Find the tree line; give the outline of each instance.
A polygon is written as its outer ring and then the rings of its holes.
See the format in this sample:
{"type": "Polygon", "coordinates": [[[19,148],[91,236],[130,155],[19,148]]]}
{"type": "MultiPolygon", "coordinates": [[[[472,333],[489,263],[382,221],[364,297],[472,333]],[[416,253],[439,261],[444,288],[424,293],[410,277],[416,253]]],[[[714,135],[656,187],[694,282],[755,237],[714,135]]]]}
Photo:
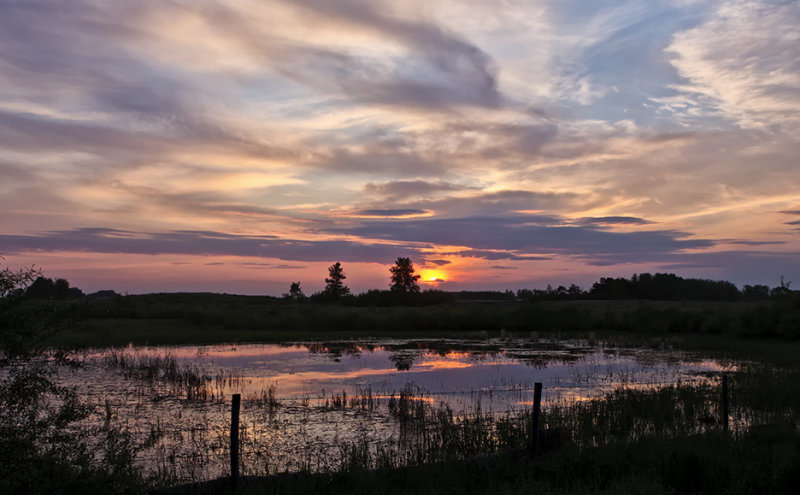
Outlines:
{"type": "Polygon", "coordinates": [[[596,282],[587,291],[574,284],[568,287],[560,286],[556,288],[549,286],[545,289],[524,289],[516,291],[516,299],[525,300],[577,300],[581,299],[604,300],[622,300],[626,299],[643,300],[681,300],[704,301],[755,301],[781,298],[794,294],[790,288],[791,282],[786,282],[782,276],[779,285],[772,288],[765,285],[745,285],[740,289],[734,284],[728,281],[718,281],[705,279],[685,278],[669,273],[640,273],[631,277],[603,278],[596,282]]]}
{"type": "Polygon", "coordinates": [[[364,305],[387,305],[404,303],[423,304],[438,304],[450,301],[445,292],[434,290],[420,290],[419,283],[420,275],[415,273],[415,269],[410,258],[398,257],[394,265],[389,268],[390,276],[390,290],[373,289],[354,296],[344,282],[347,277],[340,262],[335,263],[329,267],[323,290],[307,297],[301,287],[301,282],[292,282],[288,293],[283,295],[284,299],[299,301],[309,300],[313,302],[340,302],[364,305]]]}
{"type": "Polygon", "coordinates": [[[24,290],[24,295],[33,299],[40,299],[63,300],[78,299],[84,297],[84,293],[77,287],[71,287],[69,282],[63,278],[59,278],[55,280],[39,276],[24,290]]]}
{"type": "MultiPolygon", "coordinates": [[[[533,301],[562,300],[622,300],[626,299],[643,300],[743,301],[760,301],[785,297],[795,293],[790,288],[791,282],[786,282],[782,276],[778,285],[771,288],[765,285],[745,285],[740,289],[732,282],[680,277],[670,273],[647,273],[635,274],[629,278],[619,277],[603,277],[586,290],[575,284],[553,287],[549,285],[544,289],[520,289],[516,291],[469,291],[447,292],[435,289],[421,290],[419,284],[420,275],[416,274],[411,258],[399,257],[389,269],[389,290],[374,289],[355,295],[345,283],[347,277],[340,261],[329,267],[323,290],[306,297],[299,281],[290,283],[289,291],[282,296],[285,300],[360,305],[393,305],[397,304],[430,305],[462,301],[507,303],[533,301]]],[[[16,288],[13,295],[42,300],[71,300],[86,297],[81,290],[62,278],[54,280],[40,275],[24,289],[16,288]]],[[[119,295],[113,291],[107,290],[91,294],[87,297],[110,297],[119,295]]]]}
{"type": "Polygon", "coordinates": [[[302,290],[299,282],[291,282],[289,293],[284,294],[284,298],[296,301],[330,302],[335,301],[359,305],[374,305],[400,303],[435,304],[460,301],[491,302],[515,302],[557,300],[622,300],[627,299],[654,300],[731,301],[755,301],[786,297],[794,293],[790,288],[791,282],[785,282],[782,276],[778,286],[771,288],[765,285],[744,285],[741,290],[732,282],[680,277],[670,273],[648,273],[634,274],[631,278],[617,277],[605,277],[594,283],[588,291],[575,284],[553,288],[550,284],[544,289],[520,289],[516,291],[472,291],[446,292],[433,289],[420,291],[417,274],[410,259],[399,257],[390,268],[390,290],[372,289],[354,296],[343,281],[347,278],[339,261],[330,266],[323,290],[306,297],[302,290]]]}

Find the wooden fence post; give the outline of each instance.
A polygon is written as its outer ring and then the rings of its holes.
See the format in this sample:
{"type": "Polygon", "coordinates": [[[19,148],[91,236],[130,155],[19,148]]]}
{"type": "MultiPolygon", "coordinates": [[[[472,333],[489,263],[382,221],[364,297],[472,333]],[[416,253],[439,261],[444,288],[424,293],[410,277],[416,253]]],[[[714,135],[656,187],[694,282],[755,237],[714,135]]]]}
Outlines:
{"type": "Polygon", "coordinates": [[[534,388],[534,400],[531,430],[530,447],[531,454],[535,456],[538,450],[539,436],[539,425],[541,406],[542,383],[536,381],[534,388]]]}
{"type": "Polygon", "coordinates": [[[728,379],[727,375],[722,375],[722,383],[721,400],[722,404],[721,419],[720,417],[723,426],[723,430],[726,434],[729,429],[729,400],[728,379]]]}
{"type": "Polygon", "coordinates": [[[233,483],[237,483],[239,476],[239,424],[240,402],[240,394],[232,394],[231,420],[230,441],[230,457],[231,467],[230,476],[233,483]]]}

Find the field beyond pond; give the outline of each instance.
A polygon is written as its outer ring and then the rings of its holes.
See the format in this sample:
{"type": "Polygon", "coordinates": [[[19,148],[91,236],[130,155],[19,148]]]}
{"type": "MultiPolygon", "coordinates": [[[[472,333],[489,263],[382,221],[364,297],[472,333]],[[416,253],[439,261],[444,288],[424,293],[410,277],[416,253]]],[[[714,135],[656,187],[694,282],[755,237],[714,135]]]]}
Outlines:
{"type": "Polygon", "coordinates": [[[759,302],[623,301],[550,301],[497,304],[461,303],[424,306],[351,306],[330,304],[298,303],[267,297],[197,293],[124,296],[69,303],[74,323],[55,335],[50,344],[58,346],[121,346],[129,343],[150,345],[237,342],[277,342],[291,340],[372,337],[434,338],[515,335],[522,337],[543,336],[568,338],[600,336],[635,340],[658,339],[681,340],[685,337],[694,338],[692,345],[705,345],[704,340],[717,341],[720,346],[749,347],[732,343],[739,339],[786,342],[800,340],[800,298],[759,302]]]}

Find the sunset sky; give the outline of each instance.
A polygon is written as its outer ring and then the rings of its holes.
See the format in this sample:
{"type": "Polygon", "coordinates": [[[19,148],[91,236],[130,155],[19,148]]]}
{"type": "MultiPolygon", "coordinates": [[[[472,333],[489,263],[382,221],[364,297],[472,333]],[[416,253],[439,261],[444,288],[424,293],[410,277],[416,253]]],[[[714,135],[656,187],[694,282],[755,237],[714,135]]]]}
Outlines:
{"type": "Polygon", "coordinates": [[[0,1],[0,253],[11,268],[36,264],[51,278],[63,277],[86,292],[107,289],[133,293],[183,290],[279,295],[299,280],[307,295],[322,288],[328,265],[341,260],[351,289],[388,288],[389,266],[399,256],[410,256],[428,286],[447,290],[532,288],[574,283],[587,287],[601,276],[628,276],[645,271],[776,286],[781,275],[800,284],[800,8],[798,1],[415,1],[288,0],[284,1],[129,0],[0,1]]]}

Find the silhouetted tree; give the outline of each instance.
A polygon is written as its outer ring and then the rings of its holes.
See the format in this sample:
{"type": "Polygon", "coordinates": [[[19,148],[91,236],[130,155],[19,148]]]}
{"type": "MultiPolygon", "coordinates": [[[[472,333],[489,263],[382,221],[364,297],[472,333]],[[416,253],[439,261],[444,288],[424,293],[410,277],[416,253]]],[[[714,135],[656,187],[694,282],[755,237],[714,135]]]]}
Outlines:
{"type": "Polygon", "coordinates": [[[780,276],[780,285],[771,289],[770,294],[773,297],[783,297],[787,296],[791,293],[790,286],[792,282],[785,282],[784,276],[780,276]]]}
{"type": "Polygon", "coordinates": [[[340,261],[335,263],[335,264],[329,267],[329,278],[325,278],[326,285],[323,292],[326,297],[336,299],[350,294],[350,289],[343,284],[343,280],[347,278],[344,274],[340,261]]]}
{"type": "Polygon", "coordinates": [[[306,297],[301,288],[299,280],[298,282],[291,282],[290,287],[289,293],[284,294],[284,298],[293,300],[297,301],[302,300],[306,297]]]}
{"type": "Polygon", "coordinates": [[[635,274],[630,279],[618,278],[601,278],[599,282],[594,283],[589,293],[590,297],[598,299],[637,299],[660,300],[704,300],[708,301],[731,300],[737,300],[740,294],[736,286],[730,282],[698,279],[684,279],[674,274],[657,273],[654,275],[647,273],[635,274]]]}
{"type": "Polygon", "coordinates": [[[764,300],[769,298],[770,294],[770,288],[765,285],[755,284],[757,285],[744,285],[741,292],[744,299],[749,300],[764,300]]]}
{"type": "Polygon", "coordinates": [[[48,299],[52,297],[54,290],[54,284],[52,279],[39,276],[31,285],[27,287],[25,294],[29,297],[37,299],[48,299]]]}
{"type": "Polygon", "coordinates": [[[530,289],[518,289],[516,293],[516,297],[521,300],[529,300],[533,298],[534,297],[534,293],[535,292],[530,289]]]}
{"type": "Polygon", "coordinates": [[[412,261],[408,258],[398,257],[394,266],[389,268],[391,275],[391,289],[393,292],[410,293],[419,293],[420,289],[417,282],[421,275],[415,275],[412,261]]]}
{"type": "MultiPolygon", "coordinates": [[[[41,273],[33,267],[18,270],[16,272],[5,266],[0,272],[0,303],[6,303],[9,296],[17,296],[22,293],[35,281],[35,277],[41,273]]],[[[0,260],[4,259],[0,256],[0,260]]]]}
{"type": "Polygon", "coordinates": [[[581,288],[581,287],[575,284],[571,284],[567,291],[568,294],[573,297],[577,297],[581,296],[585,293],[584,292],[581,288]]]}
{"type": "Polygon", "coordinates": [[[69,282],[65,279],[57,279],[54,283],[52,279],[39,276],[25,291],[25,295],[34,299],[51,299],[62,300],[79,298],[84,296],[83,292],[79,289],[75,287],[70,287],[69,282]]]}
{"type": "Polygon", "coordinates": [[[62,300],[69,298],[69,294],[70,284],[66,279],[60,278],[54,282],[53,287],[53,298],[62,300]]]}

